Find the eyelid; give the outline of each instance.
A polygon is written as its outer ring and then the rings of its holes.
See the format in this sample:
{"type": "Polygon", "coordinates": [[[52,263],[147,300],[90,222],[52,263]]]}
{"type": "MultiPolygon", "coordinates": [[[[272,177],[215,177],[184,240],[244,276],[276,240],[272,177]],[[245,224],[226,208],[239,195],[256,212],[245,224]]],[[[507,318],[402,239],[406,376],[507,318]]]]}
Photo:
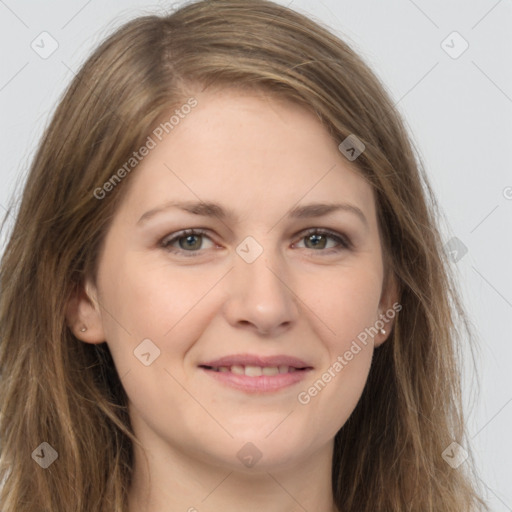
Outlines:
{"type": "MultiPolygon", "coordinates": [[[[309,228],[305,230],[298,233],[300,240],[310,235],[316,234],[323,235],[327,236],[337,241],[341,247],[347,250],[353,248],[353,245],[349,237],[343,233],[341,233],[325,228],[309,228]]],[[[317,252],[329,253],[331,250],[335,250],[338,248],[334,247],[326,250],[316,251],[317,252]]],[[[308,249],[312,251],[315,251],[315,249],[308,249]]]]}
{"type": "Polygon", "coordinates": [[[198,256],[202,252],[204,252],[204,250],[187,251],[171,247],[171,244],[177,241],[181,238],[188,236],[195,235],[201,235],[207,237],[215,243],[208,234],[208,230],[203,228],[190,228],[175,232],[165,236],[159,243],[162,248],[172,253],[178,254],[184,254],[188,257],[198,256]]]}
{"type": "MultiPolygon", "coordinates": [[[[353,250],[353,244],[348,236],[342,233],[325,228],[314,227],[303,230],[295,235],[300,241],[306,237],[314,234],[326,236],[336,241],[339,245],[326,249],[305,249],[311,252],[316,252],[325,254],[329,254],[343,250],[353,250]]],[[[160,246],[171,253],[180,254],[190,257],[199,256],[204,250],[197,250],[187,251],[182,249],[172,248],[171,244],[184,237],[192,235],[200,235],[210,239],[214,244],[215,242],[209,234],[210,230],[203,228],[190,228],[178,231],[165,236],[159,243],[160,246]]]]}

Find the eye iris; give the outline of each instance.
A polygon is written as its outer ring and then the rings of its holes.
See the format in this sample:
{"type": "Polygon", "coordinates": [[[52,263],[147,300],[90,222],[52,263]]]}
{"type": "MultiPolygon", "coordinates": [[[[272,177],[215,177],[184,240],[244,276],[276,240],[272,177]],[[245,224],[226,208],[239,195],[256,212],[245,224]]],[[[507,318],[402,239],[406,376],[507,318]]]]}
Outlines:
{"type": "MultiPolygon", "coordinates": [[[[202,234],[198,233],[192,233],[187,235],[184,235],[178,238],[178,243],[181,249],[189,250],[194,251],[200,249],[202,244],[202,234]]],[[[306,248],[318,248],[322,249],[326,248],[326,244],[329,237],[322,233],[313,233],[304,237],[306,248]]]]}
{"type": "Polygon", "coordinates": [[[313,234],[307,237],[306,238],[306,245],[307,247],[309,241],[313,241],[313,247],[315,248],[320,246],[321,248],[325,248],[325,245],[326,239],[325,235],[317,234],[313,234]],[[317,242],[323,238],[323,244],[322,246],[321,241],[319,245],[317,242]]]}
{"type": "Polygon", "coordinates": [[[181,237],[179,241],[179,244],[182,249],[199,249],[201,245],[201,235],[190,235],[182,237],[181,237]],[[186,240],[186,246],[183,245],[181,241],[186,240]],[[195,246],[194,243],[193,239],[197,239],[196,240],[195,246]],[[193,242],[190,245],[189,242],[193,242]]]}

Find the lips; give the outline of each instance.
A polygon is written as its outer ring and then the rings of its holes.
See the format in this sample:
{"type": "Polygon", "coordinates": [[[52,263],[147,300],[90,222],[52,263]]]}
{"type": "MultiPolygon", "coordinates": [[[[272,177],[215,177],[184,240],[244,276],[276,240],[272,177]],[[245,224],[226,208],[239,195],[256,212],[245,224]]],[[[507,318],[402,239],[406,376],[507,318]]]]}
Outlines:
{"type": "Polygon", "coordinates": [[[199,366],[203,368],[221,372],[232,371],[231,373],[242,374],[248,371],[250,376],[269,375],[276,375],[279,373],[287,373],[299,370],[311,369],[312,367],[302,360],[292,356],[283,355],[267,356],[262,356],[243,354],[237,354],[223,357],[200,364],[199,366]],[[262,369],[262,373],[258,374],[257,369],[262,369]]]}
{"type": "Polygon", "coordinates": [[[197,366],[204,371],[224,384],[248,392],[262,392],[275,391],[298,382],[313,368],[304,361],[295,357],[283,355],[267,356],[268,357],[244,354],[237,354],[208,361],[197,366]]]}
{"type": "Polygon", "coordinates": [[[241,365],[233,365],[231,366],[207,367],[205,368],[214,371],[224,373],[229,372],[238,375],[245,375],[251,377],[256,377],[264,375],[271,376],[287,373],[291,373],[299,369],[285,365],[275,366],[271,366],[241,365]]]}

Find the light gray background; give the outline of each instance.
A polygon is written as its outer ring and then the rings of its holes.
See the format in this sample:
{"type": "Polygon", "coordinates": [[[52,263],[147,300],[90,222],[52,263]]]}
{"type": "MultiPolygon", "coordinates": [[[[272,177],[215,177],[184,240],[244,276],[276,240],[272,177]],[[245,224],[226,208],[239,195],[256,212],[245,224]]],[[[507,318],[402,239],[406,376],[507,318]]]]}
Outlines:
{"type": "MultiPolygon", "coordinates": [[[[512,328],[512,170],[510,152],[512,141],[512,6],[510,0],[455,1],[395,0],[384,2],[365,0],[280,0],[281,5],[289,5],[327,25],[365,58],[385,84],[406,120],[421,154],[447,221],[442,227],[446,243],[456,236],[469,250],[454,266],[459,274],[464,296],[481,344],[477,357],[480,379],[480,396],[468,418],[471,446],[475,453],[484,487],[492,510],[497,512],[512,511],[512,388],[511,384],[512,328]],[[455,30],[470,44],[465,52],[454,58],[464,43],[454,35],[441,44],[455,30]]],[[[48,2],[0,0],[0,27],[1,53],[0,86],[1,129],[0,146],[0,211],[2,215],[16,186],[23,180],[43,129],[61,94],[92,49],[113,30],[132,17],[155,11],[162,12],[181,2],[103,0],[53,0],[48,2]],[[32,40],[42,46],[40,33],[47,31],[58,43],[58,49],[47,59],[41,58],[31,47],[32,40]]],[[[466,373],[465,401],[470,404],[472,386],[477,379],[469,367],[466,373]]]]}

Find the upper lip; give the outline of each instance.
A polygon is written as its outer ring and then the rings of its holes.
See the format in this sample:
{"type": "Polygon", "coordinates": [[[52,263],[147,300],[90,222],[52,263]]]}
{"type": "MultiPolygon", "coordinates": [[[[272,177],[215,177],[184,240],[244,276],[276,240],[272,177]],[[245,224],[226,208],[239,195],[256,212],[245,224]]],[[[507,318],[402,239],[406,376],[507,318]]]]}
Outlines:
{"type": "Polygon", "coordinates": [[[312,368],[306,362],[296,357],[285,355],[262,356],[247,354],[234,354],[201,363],[199,366],[217,367],[228,367],[237,365],[242,366],[250,366],[271,367],[286,366],[298,368],[312,368]]]}

